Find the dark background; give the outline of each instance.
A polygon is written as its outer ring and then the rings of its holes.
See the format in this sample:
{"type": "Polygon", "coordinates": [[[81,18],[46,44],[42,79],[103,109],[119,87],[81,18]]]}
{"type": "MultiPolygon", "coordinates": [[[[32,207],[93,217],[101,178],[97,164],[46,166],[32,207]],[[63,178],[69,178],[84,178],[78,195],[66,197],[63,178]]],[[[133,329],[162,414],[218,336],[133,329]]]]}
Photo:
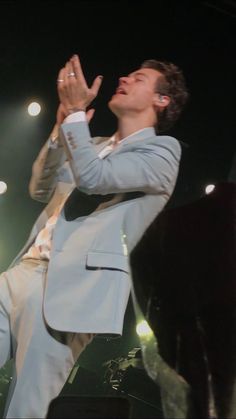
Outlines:
{"type": "MultiPolygon", "coordinates": [[[[96,112],[91,124],[92,135],[111,135],[116,128],[115,119],[106,105],[117,85],[117,79],[135,69],[146,59],[153,58],[172,61],[182,68],[185,75],[190,96],[189,102],[180,120],[169,133],[185,143],[178,181],[173,195],[168,206],[179,206],[203,196],[205,185],[228,179],[235,151],[235,80],[236,74],[235,51],[235,29],[236,7],[233,1],[145,1],[140,2],[130,1],[53,1],[42,2],[0,1],[0,179],[8,183],[8,192],[0,197],[0,271],[5,270],[25,241],[36,217],[44,206],[32,200],[28,193],[28,184],[34,159],[47,138],[54,123],[57,104],[56,82],[58,71],[75,52],[79,54],[85,75],[90,85],[96,75],[102,74],[104,78],[101,90],[94,104],[96,112]],[[27,116],[27,105],[32,100],[38,100],[43,108],[41,114],[34,118],[27,116]]],[[[90,346],[87,351],[90,367],[95,369],[99,361],[125,353],[136,344],[133,324],[128,321],[125,325],[124,338],[111,343],[105,349],[104,342],[98,341],[90,346]]],[[[132,318],[132,310],[129,304],[126,316],[132,318]]],[[[84,366],[89,365],[84,356],[84,366]]]]}

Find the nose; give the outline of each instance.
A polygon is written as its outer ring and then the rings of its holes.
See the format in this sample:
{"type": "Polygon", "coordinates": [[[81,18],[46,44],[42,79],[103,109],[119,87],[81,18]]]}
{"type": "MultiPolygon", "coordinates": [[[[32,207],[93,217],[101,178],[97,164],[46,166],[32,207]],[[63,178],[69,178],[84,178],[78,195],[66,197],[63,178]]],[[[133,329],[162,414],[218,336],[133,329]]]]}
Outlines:
{"type": "Polygon", "coordinates": [[[124,76],[123,76],[119,78],[119,83],[122,84],[127,84],[129,79],[128,77],[124,76]]]}

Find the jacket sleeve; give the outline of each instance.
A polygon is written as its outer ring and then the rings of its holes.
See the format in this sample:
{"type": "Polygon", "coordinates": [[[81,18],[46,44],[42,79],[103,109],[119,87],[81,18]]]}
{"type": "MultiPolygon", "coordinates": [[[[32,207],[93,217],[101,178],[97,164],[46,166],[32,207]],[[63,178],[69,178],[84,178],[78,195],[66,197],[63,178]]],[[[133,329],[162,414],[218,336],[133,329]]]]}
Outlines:
{"type": "Polygon", "coordinates": [[[171,194],[176,181],[181,153],[181,149],[177,140],[172,137],[166,136],[154,136],[152,141],[147,144],[143,144],[141,140],[136,146],[123,145],[119,152],[111,153],[106,159],[100,159],[96,151],[90,141],[90,133],[86,122],[62,124],[61,128],[62,140],[66,148],[69,161],[76,185],[80,189],[89,194],[104,194],[135,191],[142,191],[149,194],[171,194]]]}
{"type": "Polygon", "coordinates": [[[41,150],[34,163],[32,169],[32,174],[29,185],[29,190],[30,196],[34,199],[38,201],[48,203],[53,194],[59,179],[58,169],[63,166],[66,159],[63,146],[52,147],[49,139],[41,150]]]}

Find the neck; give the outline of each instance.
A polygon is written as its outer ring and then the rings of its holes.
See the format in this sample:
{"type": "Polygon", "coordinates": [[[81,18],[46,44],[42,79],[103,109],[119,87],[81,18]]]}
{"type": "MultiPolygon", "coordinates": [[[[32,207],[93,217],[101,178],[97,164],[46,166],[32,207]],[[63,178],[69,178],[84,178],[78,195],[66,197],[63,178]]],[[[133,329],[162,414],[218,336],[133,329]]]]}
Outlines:
{"type": "Polygon", "coordinates": [[[153,123],[150,122],[150,120],[145,120],[147,121],[129,119],[123,118],[119,118],[118,122],[118,126],[115,138],[116,138],[116,142],[118,142],[123,139],[142,129],[147,128],[153,126],[153,123]]]}

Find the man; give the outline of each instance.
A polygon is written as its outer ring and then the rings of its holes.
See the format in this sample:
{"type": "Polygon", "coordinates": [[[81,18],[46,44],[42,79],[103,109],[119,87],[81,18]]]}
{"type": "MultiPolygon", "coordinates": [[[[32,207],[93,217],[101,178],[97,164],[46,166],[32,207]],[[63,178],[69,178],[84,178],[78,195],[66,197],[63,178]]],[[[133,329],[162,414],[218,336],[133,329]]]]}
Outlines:
{"type": "MultiPolygon", "coordinates": [[[[177,119],[187,97],[184,80],[181,72],[175,65],[152,60],[146,61],[141,68],[125,77],[121,77],[116,91],[109,103],[109,107],[118,119],[118,131],[109,139],[91,138],[85,111],[97,95],[103,78],[97,76],[90,89],[85,81],[78,56],[73,56],[59,72],[58,81],[58,91],[60,102],[57,114],[57,122],[52,134],[36,160],[30,185],[32,198],[49,203],[36,222],[27,243],[14,262],[13,267],[1,275],[0,288],[1,303],[0,320],[0,362],[2,366],[10,356],[15,359],[15,372],[6,407],[6,417],[37,418],[45,417],[50,401],[59,394],[75,361],[94,335],[122,335],[123,319],[130,291],[129,254],[158,213],[162,210],[171,195],[176,181],[181,151],[178,142],[172,137],[156,135],[154,126],[159,130],[177,119]],[[59,127],[60,135],[56,132],[59,127]]],[[[89,110],[87,116],[89,121],[94,111],[89,110]]]]}

